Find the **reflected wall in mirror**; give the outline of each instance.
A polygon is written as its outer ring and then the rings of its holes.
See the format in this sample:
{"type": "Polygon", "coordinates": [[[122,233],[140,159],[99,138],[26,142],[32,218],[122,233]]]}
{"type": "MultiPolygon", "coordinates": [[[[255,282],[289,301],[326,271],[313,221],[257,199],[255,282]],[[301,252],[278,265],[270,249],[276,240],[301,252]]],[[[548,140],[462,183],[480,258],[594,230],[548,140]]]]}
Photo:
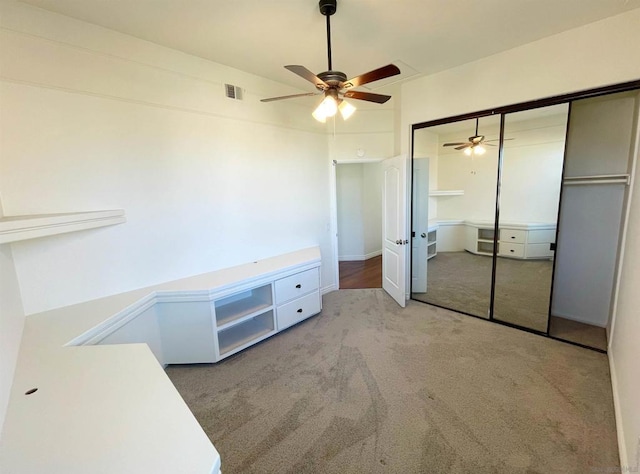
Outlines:
{"type": "Polygon", "coordinates": [[[420,301],[488,319],[491,295],[493,238],[498,161],[500,117],[489,116],[415,130],[413,142],[412,251],[412,298],[420,301]]]}
{"type": "Polygon", "coordinates": [[[554,253],[569,104],[562,104],[553,106],[506,114],[504,120],[504,139],[501,166],[498,233],[493,316],[496,319],[540,332],[547,333],[552,282],[554,253]]]}

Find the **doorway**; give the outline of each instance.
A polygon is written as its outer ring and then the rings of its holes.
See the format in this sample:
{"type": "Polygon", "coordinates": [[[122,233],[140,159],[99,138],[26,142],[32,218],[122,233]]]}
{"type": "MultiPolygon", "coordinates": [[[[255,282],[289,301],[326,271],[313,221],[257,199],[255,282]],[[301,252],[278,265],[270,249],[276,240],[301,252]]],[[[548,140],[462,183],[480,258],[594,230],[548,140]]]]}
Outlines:
{"type": "Polygon", "coordinates": [[[337,241],[339,269],[339,285],[341,289],[382,288],[382,168],[379,161],[363,162],[335,163],[337,222],[337,241]]]}

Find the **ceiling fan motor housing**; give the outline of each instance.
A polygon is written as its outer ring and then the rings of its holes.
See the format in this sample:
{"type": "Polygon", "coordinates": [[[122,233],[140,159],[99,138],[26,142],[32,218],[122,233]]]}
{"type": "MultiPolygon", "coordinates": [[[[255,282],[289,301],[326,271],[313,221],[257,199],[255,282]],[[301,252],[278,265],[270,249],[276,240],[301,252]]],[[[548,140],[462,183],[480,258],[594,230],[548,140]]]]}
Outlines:
{"type": "Polygon", "coordinates": [[[339,87],[343,83],[347,81],[347,76],[343,72],[337,71],[324,71],[326,72],[319,73],[318,76],[321,79],[327,84],[332,87],[339,87]]]}
{"type": "Polygon", "coordinates": [[[330,16],[334,14],[336,12],[337,8],[337,0],[320,0],[319,3],[319,8],[322,15],[326,16],[330,16]]]}

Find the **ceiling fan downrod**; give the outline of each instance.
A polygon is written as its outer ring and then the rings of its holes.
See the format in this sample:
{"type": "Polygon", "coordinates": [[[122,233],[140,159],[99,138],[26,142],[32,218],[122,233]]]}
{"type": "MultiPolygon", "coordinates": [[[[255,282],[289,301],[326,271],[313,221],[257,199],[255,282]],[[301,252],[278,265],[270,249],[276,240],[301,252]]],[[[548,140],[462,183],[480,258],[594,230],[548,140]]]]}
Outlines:
{"type": "Polygon", "coordinates": [[[328,64],[328,71],[332,71],[331,37],[330,20],[330,16],[336,12],[337,8],[337,0],[319,0],[319,9],[322,15],[326,17],[327,42],[328,64]]]}

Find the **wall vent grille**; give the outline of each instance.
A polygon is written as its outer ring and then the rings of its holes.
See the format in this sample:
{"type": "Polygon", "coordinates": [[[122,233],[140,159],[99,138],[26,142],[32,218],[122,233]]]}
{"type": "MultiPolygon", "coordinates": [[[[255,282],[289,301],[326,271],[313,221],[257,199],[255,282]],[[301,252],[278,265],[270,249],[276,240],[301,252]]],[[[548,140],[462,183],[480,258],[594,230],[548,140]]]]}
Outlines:
{"type": "Polygon", "coordinates": [[[226,97],[237,100],[242,100],[242,90],[240,87],[229,84],[225,84],[225,89],[226,97]]]}

